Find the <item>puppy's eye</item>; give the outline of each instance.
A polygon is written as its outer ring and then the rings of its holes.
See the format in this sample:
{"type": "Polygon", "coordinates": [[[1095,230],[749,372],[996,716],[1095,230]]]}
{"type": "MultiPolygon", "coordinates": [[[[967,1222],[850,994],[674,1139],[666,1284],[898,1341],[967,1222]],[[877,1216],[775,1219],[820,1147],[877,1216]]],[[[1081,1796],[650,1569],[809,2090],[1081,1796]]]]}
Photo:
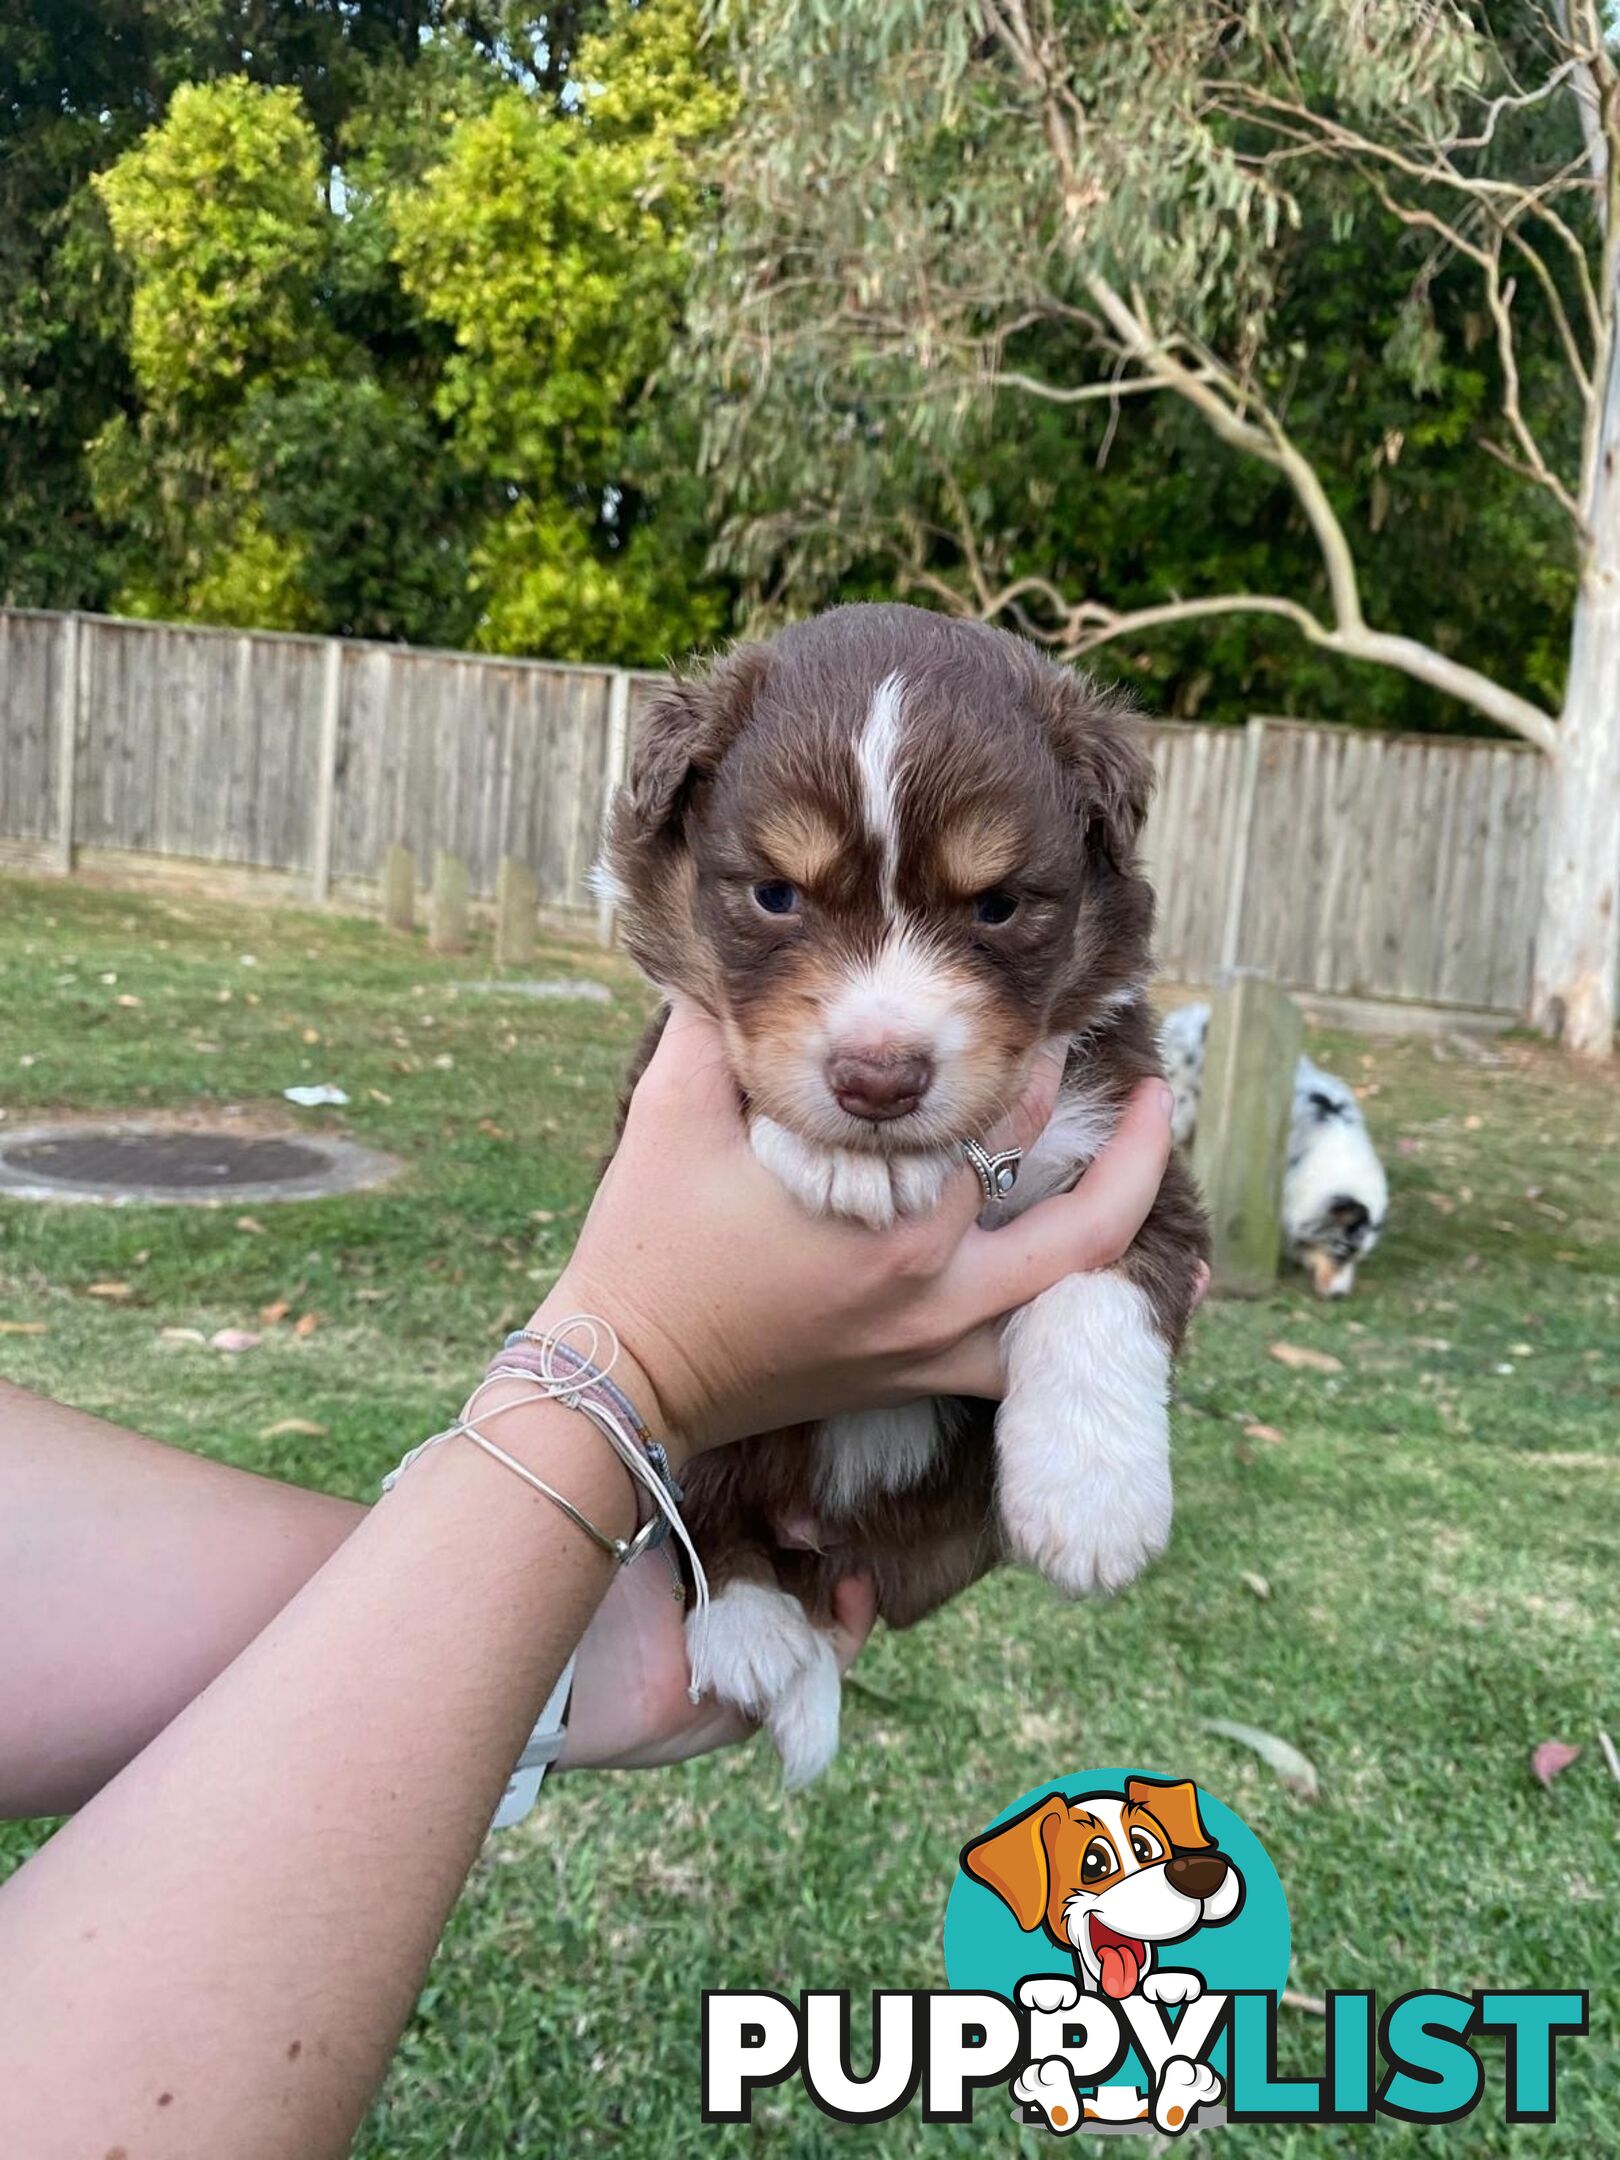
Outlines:
{"type": "Polygon", "coordinates": [[[971,904],[974,921],[981,925],[994,927],[1008,923],[1018,911],[1019,903],[1017,896],[1002,889],[993,889],[976,896],[971,904]]]}
{"type": "Polygon", "coordinates": [[[1131,1832],[1130,1842],[1133,1854],[1139,1863],[1145,1866],[1153,1863],[1163,1857],[1162,1850],[1157,1839],[1145,1830],[1138,1828],[1131,1832]]]}
{"type": "Polygon", "coordinates": [[[785,917],[797,914],[800,908],[800,896],[795,886],[783,880],[770,880],[756,884],[752,890],[753,900],[762,912],[772,916],[785,917]]]}
{"type": "Polygon", "coordinates": [[[1087,1847],[1081,1863],[1081,1880],[1085,1883],[1098,1881],[1114,1873],[1117,1867],[1116,1856],[1111,1846],[1104,1839],[1096,1838],[1087,1847]]]}

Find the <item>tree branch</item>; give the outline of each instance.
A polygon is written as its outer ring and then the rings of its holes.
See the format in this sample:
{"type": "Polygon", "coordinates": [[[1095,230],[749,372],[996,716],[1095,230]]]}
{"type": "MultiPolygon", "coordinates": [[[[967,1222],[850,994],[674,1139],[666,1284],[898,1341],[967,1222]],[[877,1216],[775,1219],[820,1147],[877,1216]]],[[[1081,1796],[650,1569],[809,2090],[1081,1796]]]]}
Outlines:
{"type": "Polygon", "coordinates": [[[1076,627],[1063,649],[1075,658],[1124,636],[1172,624],[1212,617],[1251,614],[1279,617],[1292,623],[1313,645],[1345,657],[1387,666],[1454,698],[1550,754],[1557,745],[1558,729],[1552,718],[1540,708],[1474,670],[1411,638],[1375,630],[1361,623],[1346,627],[1327,626],[1296,601],[1277,595],[1229,594],[1167,603],[1117,614],[1085,603],[1071,611],[1076,627]]]}
{"type": "Polygon", "coordinates": [[[1200,374],[1185,366],[1152,331],[1140,310],[1132,308],[1099,273],[1086,281],[1096,303],[1129,355],[1145,373],[1164,377],[1168,387],[1199,411],[1220,439],[1273,466],[1289,481],[1311,528],[1326,570],[1335,620],[1345,630],[1364,621],[1358,583],[1349,542],[1313,466],[1269,411],[1260,425],[1240,411],[1238,399],[1245,394],[1230,376],[1219,389],[1208,367],[1200,374]]]}

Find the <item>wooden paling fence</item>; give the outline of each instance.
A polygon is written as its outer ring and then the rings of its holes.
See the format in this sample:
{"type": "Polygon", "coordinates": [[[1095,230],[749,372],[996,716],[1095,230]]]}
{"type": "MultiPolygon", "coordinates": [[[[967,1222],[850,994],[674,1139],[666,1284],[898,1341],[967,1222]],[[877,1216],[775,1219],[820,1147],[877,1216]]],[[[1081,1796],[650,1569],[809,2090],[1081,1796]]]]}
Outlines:
{"type": "MultiPolygon", "coordinates": [[[[544,916],[612,933],[586,882],[639,713],[664,680],[661,676],[298,636],[0,608],[0,861],[27,868],[224,872],[245,890],[293,891],[323,904],[377,907],[388,850],[408,847],[424,887],[439,853],[460,858],[474,898],[493,899],[504,859],[527,866],[544,916]]],[[[1160,899],[1159,958],[1168,976],[1199,983],[1233,962],[1266,969],[1299,991],[1515,1015],[1525,1006],[1540,863],[1541,759],[1514,744],[1393,737],[1259,718],[1242,730],[1153,723],[1148,729],[1159,777],[1147,848],[1160,899]]]]}

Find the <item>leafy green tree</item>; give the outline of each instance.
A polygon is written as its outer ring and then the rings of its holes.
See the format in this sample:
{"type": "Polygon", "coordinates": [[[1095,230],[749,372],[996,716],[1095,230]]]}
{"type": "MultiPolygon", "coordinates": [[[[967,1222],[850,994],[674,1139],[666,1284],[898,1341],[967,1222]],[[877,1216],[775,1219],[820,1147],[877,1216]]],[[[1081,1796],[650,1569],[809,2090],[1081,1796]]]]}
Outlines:
{"type": "Polygon", "coordinates": [[[121,606],[135,611],[582,656],[654,660],[719,632],[726,593],[702,575],[705,536],[678,481],[661,492],[682,509],[656,525],[649,440],[662,424],[654,383],[680,313],[688,237],[701,204],[689,155],[729,114],[729,95],[701,63],[696,8],[686,0],[649,0],[607,11],[595,35],[570,15],[568,94],[515,85],[517,16],[481,26],[482,43],[439,37],[407,60],[384,39],[326,144],[295,88],[234,75],[180,87],[161,119],[94,181],[128,307],[129,406],[99,429],[87,461],[121,606]]]}
{"type": "Polygon", "coordinates": [[[489,476],[506,498],[488,521],[473,558],[482,614],[478,641],[493,647],[653,661],[715,634],[724,619],[724,598],[702,580],[699,556],[672,559],[671,534],[636,524],[632,479],[636,429],[649,426],[648,397],[680,317],[698,198],[692,154],[729,116],[731,95],[702,65],[693,0],[648,0],[614,8],[601,35],[583,40],[575,59],[578,109],[560,114],[513,89],[452,130],[444,160],[392,209],[405,292],[453,341],[434,400],[464,464],[489,476]]]}
{"type": "Polygon", "coordinates": [[[177,91],[164,120],[95,182],[132,284],[129,357],[146,402],[157,412],[178,414],[237,404],[248,381],[286,380],[320,358],[322,325],[314,305],[315,284],[326,248],[320,145],[294,91],[229,78],[209,85],[186,84],[177,91]]]}
{"type": "MultiPolygon", "coordinates": [[[[950,517],[932,539],[960,551],[962,576],[938,579],[940,601],[1018,621],[1070,655],[1202,624],[1263,623],[1305,638],[1318,652],[1398,673],[1533,741],[1549,758],[1548,870],[1535,968],[1536,1017],[1574,1049],[1610,1054],[1620,951],[1620,292],[1620,82],[1596,0],[1544,11],[1437,0],[1417,11],[1335,0],[953,0],[921,12],[906,0],[751,0],[730,18],[748,98],[725,168],[726,222],[694,319],[720,393],[709,454],[721,474],[797,457],[828,521],[858,529],[888,445],[937,468],[950,517]],[[1388,508],[1401,445],[1419,438],[1437,386],[1470,397],[1468,352],[1483,345],[1472,451],[1515,477],[1573,595],[1573,633],[1557,721],[1517,664],[1493,674],[1475,647],[1485,593],[1463,640],[1395,627],[1371,613],[1363,561],[1380,543],[1347,524],[1343,458],[1317,446],[1354,423],[1334,373],[1346,340],[1308,345],[1290,325],[1299,243],[1352,230],[1420,243],[1383,350],[1392,378],[1406,377],[1406,415],[1363,446],[1388,508]],[[1004,566],[954,463],[998,408],[1076,411],[1165,398],[1289,503],[1311,563],[1277,584],[1238,585],[1227,565],[1212,588],[1125,603],[1110,580],[1062,582],[1040,561],[1004,566]]],[[[727,539],[746,562],[754,506],[741,494],[727,539]]]]}

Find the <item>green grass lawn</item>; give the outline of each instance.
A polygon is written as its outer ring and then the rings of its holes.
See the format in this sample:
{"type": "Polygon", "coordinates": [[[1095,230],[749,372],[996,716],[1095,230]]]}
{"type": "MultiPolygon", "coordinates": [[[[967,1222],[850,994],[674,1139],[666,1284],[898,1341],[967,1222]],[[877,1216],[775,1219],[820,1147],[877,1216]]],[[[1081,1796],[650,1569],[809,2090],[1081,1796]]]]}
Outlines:
{"type": "MultiPolygon", "coordinates": [[[[1362,1086],[1394,1183],[1392,1232],[1348,1305],[1318,1305],[1296,1277],[1269,1302],[1206,1311],[1180,1381],[1177,1526],[1171,1555],[1115,1604],[1065,1608],[1037,1581],[1003,1573],[911,1636],[874,1640],[848,1696],[845,1753],[819,1788],[785,1799],[763,1745],[665,1773],[559,1779],[529,1824],[485,1850],[359,2150],[375,2160],[589,2154],[974,2152],[1033,2142],[993,2093],[973,2127],[847,2129],[818,2115],[795,2087],[762,2096],[752,2130],[698,2125],[698,1988],[941,1986],[940,1920],[962,1840],[1020,1792],[1068,1769],[1126,1761],[1192,1777],[1239,1809],[1267,1844],[1291,1897],[1296,1988],[1590,1987],[1592,2037],[1563,2044],[1557,2126],[1503,2128],[1498,2047],[1480,2114],[1453,2128],[1230,2129],[1223,2151],[1608,2151],[1619,2075],[1620,1796],[1594,1741],[1599,1725],[1620,1732],[1620,1631],[1614,1591],[1620,1468],[1620,1089],[1521,1043],[1483,1061],[1451,1044],[1313,1036],[1312,1053],[1362,1086]],[[1199,1720],[1214,1716],[1271,1728],[1311,1756],[1323,1788],[1313,1804],[1199,1720]],[[1584,1745],[1551,1792],[1531,1780],[1530,1749],[1550,1735],[1584,1745]],[[1331,1352],[1342,1372],[1290,1369],[1268,1354],[1278,1341],[1331,1352]]],[[[0,1205],[0,1320],[45,1330],[0,1333],[0,1372],[133,1426],[251,1468],[358,1495],[454,1405],[502,1329],[524,1316],[559,1265],[586,1199],[645,997],[617,960],[572,948],[542,954],[534,972],[597,975],[613,1004],[542,1004],[456,992],[488,958],[447,962],[359,922],[0,881],[0,1105],[11,1125],[49,1111],[224,1106],[279,1112],[285,1085],[336,1080],[351,1105],[306,1117],[399,1156],[401,1177],[375,1193],[242,1212],[0,1205]],[[263,1347],[235,1360],[161,1330],[263,1327],[263,1347]]],[[[1285,2061],[1319,2068],[1320,2023],[1286,2012],[1285,2061]]],[[[23,1858],[45,1826],[0,1832],[0,1864],[23,1858]]]]}

